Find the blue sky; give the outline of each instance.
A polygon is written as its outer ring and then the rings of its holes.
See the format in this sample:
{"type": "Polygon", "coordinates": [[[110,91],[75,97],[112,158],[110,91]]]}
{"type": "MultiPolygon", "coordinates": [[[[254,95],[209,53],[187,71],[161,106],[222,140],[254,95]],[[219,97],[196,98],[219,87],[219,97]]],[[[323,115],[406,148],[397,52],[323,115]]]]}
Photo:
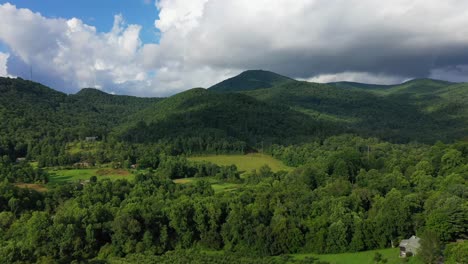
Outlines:
{"type": "MultiPolygon", "coordinates": [[[[75,17],[80,19],[85,23],[96,27],[99,32],[108,32],[112,27],[114,20],[114,15],[122,14],[127,24],[137,24],[142,26],[142,30],[140,33],[140,37],[143,43],[159,42],[159,32],[154,26],[154,22],[158,17],[158,11],[153,1],[146,0],[81,0],[77,1],[61,0],[12,0],[10,1],[0,1],[0,4],[8,2],[20,8],[26,8],[39,13],[46,17],[53,18],[62,18],[69,19],[75,17]]],[[[6,49],[1,43],[0,48],[6,49]]]]}

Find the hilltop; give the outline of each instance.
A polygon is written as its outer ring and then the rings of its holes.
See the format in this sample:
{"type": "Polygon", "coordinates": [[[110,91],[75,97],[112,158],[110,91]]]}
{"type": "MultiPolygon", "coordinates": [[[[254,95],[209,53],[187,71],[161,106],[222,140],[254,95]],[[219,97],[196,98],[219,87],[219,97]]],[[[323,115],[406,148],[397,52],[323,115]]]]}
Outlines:
{"type": "Polygon", "coordinates": [[[213,91],[222,92],[234,92],[268,88],[288,82],[293,82],[297,81],[291,78],[274,73],[269,71],[259,70],[249,70],[245,71],[238,75],[223,81],[208,88],[213,91]]]}
{"type": "Polygon", "coordinates": [[[162,140],[174,141],[179,138],[190,138],[205,145],[207,140],[215,137],[218,144],[236,145],[236,149],[258,148],[262,143],[289,143],[346,132],[364,136],[372,136],[393,142],[404,143],[414,141],[430,143],[440,140],[449,142],[465,138],[468,133],[468,85],[428,79],[416,79],[400,84],[387,86],[346,82],[323,84],[298,81],[271,72],[255,70],[241,73],[208,89],[196,88],[165,98],[142,98],[130,96],[112,95],[96,89],[86,88],[75,94],[67,95],[37,83],[20,79],[0,78],[0,119],[4,125],[0,130],[1,135],[14,145],[21,146],[7,151],[26,154],[28,145],[32,146],[48,135],[54,135],[60,142],[73,141],[93,134],[102,138],[109,136],[131,142],[156,142],[162,140]]]}
{"type": "Polygon", "coordinates": [[[192,142],[189,144],[200,144],[205,147],[210,141],[214,144],[233,144],[241,146],[255,147],[262,142],[268,143],[293,142],[305,137],[312,138],[325,133],[323,129],[328,128],[304,114],[284,106],[260,101],[247,95],[236,93],[218,93],[199,88],[195,88],[170,97],[155,104],[134,115],[132,118],[135,122],[125,128],[122,137],[125,141],[138,142],[156,142],[163,139],[170,140],[176,138],[192,142]]]}

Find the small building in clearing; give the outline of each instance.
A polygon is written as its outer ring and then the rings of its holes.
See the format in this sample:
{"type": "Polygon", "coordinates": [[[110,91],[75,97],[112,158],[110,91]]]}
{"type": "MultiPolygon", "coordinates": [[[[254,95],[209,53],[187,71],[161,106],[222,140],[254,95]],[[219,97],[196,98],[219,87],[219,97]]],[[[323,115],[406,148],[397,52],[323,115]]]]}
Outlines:
{"type": "Polygon", "coordinates": [[[19,163],[27,161],[26,160],[26,158],[24,157],[20,157],[16,158],[16,163],[19,163]]]}
{"type": "Polygon", "coordinates": [[[78,162],[73,164],[74,167],[79,168],[89,168],[93,166],[93,164],[89,162],[83,161],[85,162],[78,162]]]}
{"type": "Polygon", "coordinates": [[[399,245],[400,251],[400,257],[406,257],[416,255],[420,247],[420,238],[417,237],[413,235],[408,239],[402,240],[399,245]]]}
{"type": "Polygon", "coordinates": [[[91,142],[93,142],[97,140],[99,138],[96,136],[92,136],[88,137],[85,137],[85,140],[91,142]]]}

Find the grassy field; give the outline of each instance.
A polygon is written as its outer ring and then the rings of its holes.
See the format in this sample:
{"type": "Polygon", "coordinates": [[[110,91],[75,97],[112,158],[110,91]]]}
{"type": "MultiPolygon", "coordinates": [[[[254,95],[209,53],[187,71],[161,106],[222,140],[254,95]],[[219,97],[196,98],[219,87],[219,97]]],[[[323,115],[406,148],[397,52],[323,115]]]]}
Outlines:
{"type": "Polygon", "coordinates": [[[95,142],[80,141],[77,141],[73,142],[67,143],[66,147],[66,151],[70,154],[87,153],[93,154],[94,153],[102,146],[102,142],[93,141],[95,142]]]}
{"type": "Polygon", "coordinates": [[[112,179],[133,179],[134,175],[128,171],[123,169],[100,168],[96,169],[75,169],[53,170],[55,169],[47,170],[50,174],[49,182],[53,184],[55,183],[59,183],[73,181],[84,180],[88,180],[92,176],[96,176],[98,180],[107,178],[112,179]]]}
{"type": "Polygon", "coordinates": [[[210,182],[212,187],[215,192],[230,191],[234,190],[238,188],[239,188],[240,184],[232,183],[231,183],[220,181],[212,177],[205,177],[201,178],[189,178],[177,179],[173,180],[174,183],[179,184],[192,184],[198,182],[196,181],[204,180],[210,182]]]}
{"type": "Polygon", "coordinates": [[[189,157],[188,159],[192,161],[206,161],[225,166],[233,164],[237,166],[238,170],[242,172],[249,172],[255,169],[259,169],[261,167],[266,164],[275,172],[282,170],[290,171],[290,170],[294,169],[285,165],[280,161],[268,155],[263,154],[259,153],[251,153],[253,154],[241,155],[213,155],[205,156],[189,157]]]}
{"type": "Polygon", "coordinates": [[[35,161],[33,162],[28,163],[34,168],[37,169],[38,167],[38,162],[35,161]]]}
{"type": "Polygon", "coordinates": [[[40,184],[24,183],[15,183],[14,185],[17,187],[25,189],[31,189],[39,192],[43,192],[47,191],[47,189],[44,184],[40,184]]]}
{"type": "MultiPolygon", "coordinates": [[[[257,153],[251,153],[253,154],[241,155],[212,155],[191,157],[187,158],[191,161],[207,161],[221,166],[236,165],[241,174],[251,171],[255,169],[257,170],[264,165],[267,165],[275,172],[282,170],[289,171],[294,168],[285,165],[280,161],[268,155],[257,153]]],[[[177,179],[173,182],[180,184],[190,184],[200,180],[208,180],[215,192],[231,191],[239,188],[240,184],[230,183],[220,181],[212,177],[207,177],[203,178],[193,178],[177,179]]]]}
{"type": "Polygon", "coordinates": [[[371,264],[376,262],[373,260],[376,252],[381,253],[384,259],[387,259],[387,263],[390,264],[408,263],[413,264],[423,264],[415,257],[410,257],[408,262],[403,262],[404,260],[399,257],[399,248],[391,248],[389,249],[376,250],[353,253],[329,254],[322,255],[312,254],[292,254],[293,259],[298,259],[296,260],[304,259],[307,257],[315,257],[322,261],[326,261],[332,264],[371,264]]]}

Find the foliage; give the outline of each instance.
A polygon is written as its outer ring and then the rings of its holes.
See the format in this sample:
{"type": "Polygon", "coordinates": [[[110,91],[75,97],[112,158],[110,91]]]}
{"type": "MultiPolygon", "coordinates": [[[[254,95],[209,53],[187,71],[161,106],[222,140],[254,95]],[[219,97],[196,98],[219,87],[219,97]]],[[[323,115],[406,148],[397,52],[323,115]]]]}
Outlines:
{"type": "Polygon", "coordinates": [[[445,263],[468,263],[468,242],[464,241],[461,242],[451,243],[446,246],[444,254],[445,258],[445,263]]]}
{"type": "MultiPolygon", "coordinates": [[[[467,238],[468,142],[455,140],[466,134],[466,101],[457,101],[465,96],[466,86],[423,80],[385,88],[357,87],[346,89],[294,81],[281,84],[272,83],[270,88],[238,93],[218,93],[201,89],[194,89],[163,100],[113,96],[89,88],[75,95],[65,95],[35,83],[18,79],[0,78],[0,156],[0,263],[66,263],[91,261],[138,262],[209,262],[280,263],[297,261],[286,255],[304,252],[330,254],[380,249],[398,244],[401,239],[424,232],[422,246],[432,254],[421,254],[427,264],[437,259],[444,244],[467,238]],[[243,154],[261,150],[289,166],[287,170],[262,164],[216,164],[222,156],[206,161],[189,158],[195,154],[243,154]],[[58,184],[48,184],[46,193],[15,187],[25,183],[45,183],[49,180],[58,184]],[[134,171],[133,179],[114,175],[134,171]],[[91,181],[79,183],[67,180],[82,177],[91,181]],[[86,142],[87,136],[98,136],[97,142],[86,142]],[[173,181],[190,180],[191,184],[177,184],[173,181]],[[225,254],[204,254],[203,250],[220,252],[225,254]]],[[[449,260],[463,260],[464,244],[449,245],[444,253],[449,260]]],[[[298,263],[318,263],[329,259],[309,255],[298,263]]],[[[372,261],[376,251],[365,254],[365,261],[372,261]]],[[[383,259],[394,260],[383,252],[383,259]]]]}
{"type": "Polygon", "coordinates": [[[421,243],[420,241],[421,246],[420,250],[418,252],[418,256],[424,263],[433,264],[439,263],[442,255],[442,246],[440,240],[440,239],[437,233],[433,231],[425,231],[421,236],[421,243]]]}

